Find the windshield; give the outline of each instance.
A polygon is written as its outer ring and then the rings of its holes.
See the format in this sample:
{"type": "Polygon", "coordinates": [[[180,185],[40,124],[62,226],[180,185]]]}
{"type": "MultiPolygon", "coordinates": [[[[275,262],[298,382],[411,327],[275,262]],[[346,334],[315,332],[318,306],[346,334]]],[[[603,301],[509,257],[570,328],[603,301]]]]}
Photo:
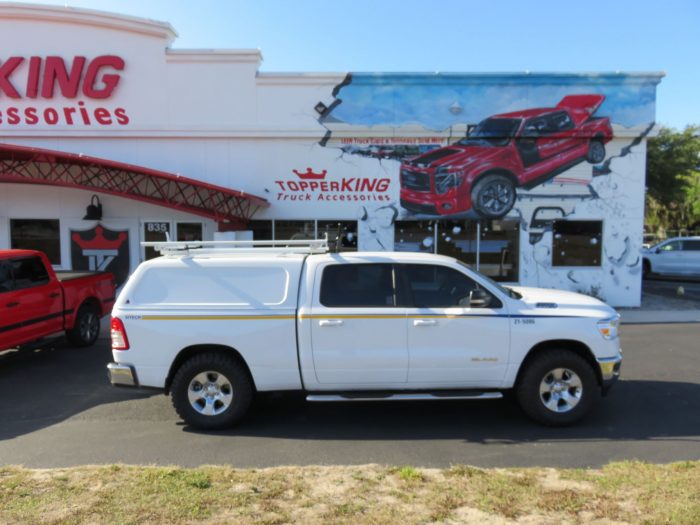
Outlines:
{"type": "Polygon", "coordinates": [[[483,279],[502,293],[507,296],[512,298],[519,299],[523,296],[510,288],[504,286],[485,275],[478,272],[473,268],[469,265],[459,260],[455,260],[463,267],[467,268],[471,271],[476,273],[483,279]]]}
{"type": "Polygon", "coordinates": [[[663,249],[665,245],[671,244],[674,242],[667,239],[656,243],[647,248],[651,251],[653,251],[657,249],[663,249]]]}
{"type": "Polygon", "coordinates": [[[520,119],[496,118],[490,118],[483,121],[465,138],[457,143],[461,145],[504,146],[514,136],[520,124],[520,119]]]}

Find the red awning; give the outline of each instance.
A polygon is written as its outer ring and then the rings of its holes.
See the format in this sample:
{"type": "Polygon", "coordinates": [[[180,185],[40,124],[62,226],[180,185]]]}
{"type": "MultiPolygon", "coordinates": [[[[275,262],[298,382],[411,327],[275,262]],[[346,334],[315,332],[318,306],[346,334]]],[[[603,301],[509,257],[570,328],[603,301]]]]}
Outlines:
{"type": "Polygon", "coordinates": [[[0,144],[0,182],[47,185],[82,189],[136,200],[202,216],[221,223],[226,222],[239,223],[248,221],[258,209],[270,206],[266,199],[235,190],[156,170],[89,156],[8,144],[0,144]]]}

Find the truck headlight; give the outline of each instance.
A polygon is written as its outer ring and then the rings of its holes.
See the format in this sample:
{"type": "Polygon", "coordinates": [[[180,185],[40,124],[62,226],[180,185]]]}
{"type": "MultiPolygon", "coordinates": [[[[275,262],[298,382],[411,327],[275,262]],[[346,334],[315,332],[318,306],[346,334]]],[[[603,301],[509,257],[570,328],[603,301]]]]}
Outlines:
{"type": "Polygon", "coordinates": [[[597,322],[597,327],[604,339],[608,340],[612,340],[618,337],[620,315],[618,314],[613,317],[606,319],[601,320],[597,322]]]}
{"type": "Polygon", "coordinates": [[[438,167],[435,173],[435,188],[437,194],[445,194],[451,189],[459,186],[461,182],[461,171],[451,172],[447,171],[451,168],[445,167],[438,167]]]}

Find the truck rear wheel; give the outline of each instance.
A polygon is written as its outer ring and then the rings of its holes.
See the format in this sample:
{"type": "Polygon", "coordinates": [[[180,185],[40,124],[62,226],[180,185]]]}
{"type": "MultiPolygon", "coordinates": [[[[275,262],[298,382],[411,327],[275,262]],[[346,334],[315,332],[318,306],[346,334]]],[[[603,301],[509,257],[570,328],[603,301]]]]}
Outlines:
{"type": "Polygon", "coordinates": [[[222,354],[206,352],[195,356],[184,362],[174,376],[171,387],[171,400],[178,415],[191,426],[202,429],[220,429],[230,427],[242,419],[250,406],[253,396],[253,387],[251,379],[243,366],[230,357],[222,354]]]}
{"type": "Polygon", "coordinates": [[[584,358],[574,352],[562,349],[544,351],[528,362],[516,388],[516,395],[519,405],[528,416],[538,422],[548,426],[565,426],[575,423],[586,415],[600,396],[600,390],[593,368],[584,358]]]}
{"type": "Polygon", "coordinates": [[[84,347],[93,345],[99,336],[100,330],[100,317],[98,309],[94,306],[90,304],[82,304],[78,310],[73,328],[66,331],[67,339],[74,345],[80,347],[84,347]]]}

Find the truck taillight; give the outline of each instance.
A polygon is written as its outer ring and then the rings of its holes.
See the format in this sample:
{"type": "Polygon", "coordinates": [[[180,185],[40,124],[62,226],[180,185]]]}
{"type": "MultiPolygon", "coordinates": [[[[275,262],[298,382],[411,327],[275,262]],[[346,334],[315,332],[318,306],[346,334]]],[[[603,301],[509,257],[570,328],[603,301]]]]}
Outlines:
{"type": "Polygon", "coordinates": [[[129,344],[125,328],[121,319],[115,317],[111,319],[111,332],[112,350],[129,350],[129,344]]]}

